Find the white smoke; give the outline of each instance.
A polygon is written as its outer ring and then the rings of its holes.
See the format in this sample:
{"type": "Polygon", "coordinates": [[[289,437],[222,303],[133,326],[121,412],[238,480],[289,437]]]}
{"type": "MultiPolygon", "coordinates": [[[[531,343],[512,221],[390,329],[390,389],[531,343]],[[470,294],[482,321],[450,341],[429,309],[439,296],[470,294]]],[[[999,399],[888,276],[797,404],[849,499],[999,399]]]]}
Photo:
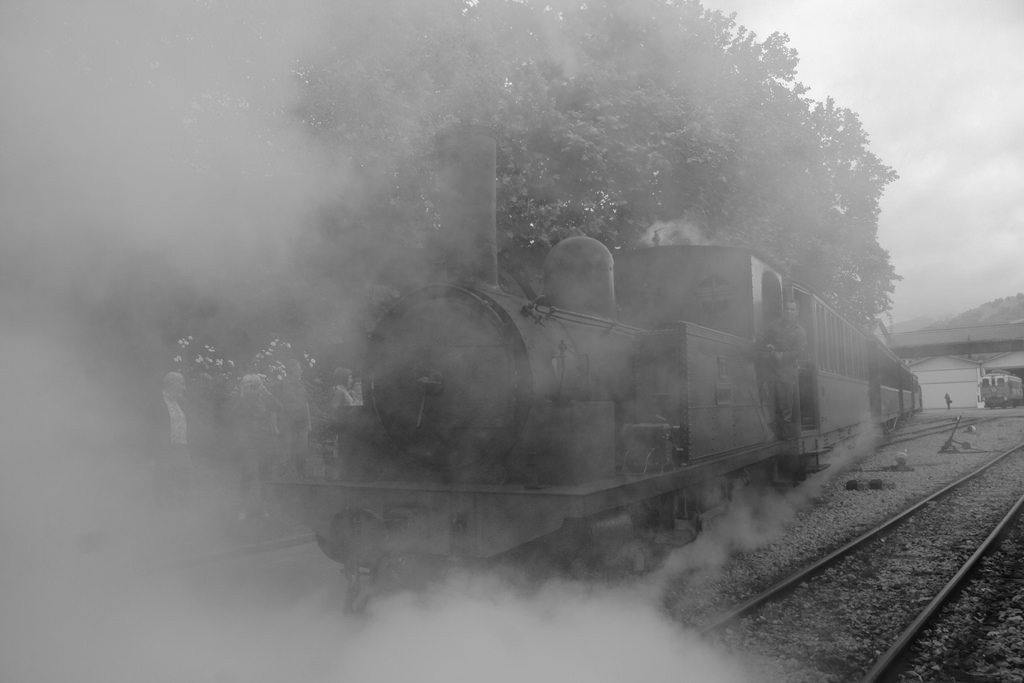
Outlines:
{"type": "Polygon", "coordinates": [[[670,221],[657,221],[647,228],[637,242],[638,246],[644,247],[676,245],[707,245],[713,243],[705,237],[700,226],[690,220],[684,218],[670,221]]]}
{"type": "Polygon", "coordinates": [[[295,114],[296,61],[330,48],[327,31],[344,11],[370,17],[374,3],[276,2],[266,0],[0,2],[0,223],[5,244],[0,259],[0,361],[7,390],[0,404],[4,422],[0,485],[0,680],[9,681],[268,683],[284,681],[513,680],[742,680],[735,670],[668,621],[653,604],[569,586],[553,586],[525,597],[496,581],[458,579],[424,600],[402,595],[382,600],[360,621],[341,616],[337,570],[310,547],[307,555],[242,560],[187,572],[158,573],[198,549],[218,546],[217,497],[202,498],[180,518],[170,518],[153,505],[152,472],[125,387],[142,385],[142,401],[159,396],[161,320],[146,318],[147,306],[184,281],[201,291],[252,301],[289,278],[290,251],[324,205],[344,199],[354,181],[349,169],[314,144],[295,114]],[[158,355],[122,360],[113,349],[157,349],[158,355]],[[119,296],[144,305],[118,308],[107,304],[119,296]],[[126,310],[140,320],[123,321],[126,310]]]}
{"type": "MultiPolygon", "coordinates": [[[[800,512],[814,504],[829,486],[875,451],[878,435],[877,429],[867,426],[855,436],[841,443],[821,460],[826,468],[809,476],[797,486],[783,491],[763,486],[747,486],[738,488],[722,513],[707,521],[703,532],[691,543],[671,553],[663,566],[643,581],[639,590],[652,597],[663,593],[667,585],[683,574],[695,580],[710,580],[717,576],[729,560],[738,554],[764,547],[780,539],[797,523],[800,512]]],[[[870,425],[870,416],[865,413],[863,425],[870,425]]]]}

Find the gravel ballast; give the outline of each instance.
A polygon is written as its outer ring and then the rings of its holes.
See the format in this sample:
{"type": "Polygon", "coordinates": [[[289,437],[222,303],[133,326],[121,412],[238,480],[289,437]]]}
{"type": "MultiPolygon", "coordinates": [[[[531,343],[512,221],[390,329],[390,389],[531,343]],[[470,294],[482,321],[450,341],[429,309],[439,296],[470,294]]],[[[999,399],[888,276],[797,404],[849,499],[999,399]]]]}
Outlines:
{"type": "MultiPolygon", "coordinates": [[[[1024,419],[1008,416],[956,435],[961,452],[939,453],[949,431],[877,450],[848,448],[833,455],[832,467],[780,496],[753,491],[742,493],[729,511],[694,543],[674,553],[661,576],[668,576],[664,607],[679,621],[694,628],[817,559],[1024,440],[1024,419]]],[[[803,633],[790,647],[768,637],[769,648],[760,648],[741,634],[734,644],[752,662],[758,681],[783,680],[848,680],[841,664],[829,665],[830,651],[837,657],[860,646],[839,641],[856,637],[842,634],[835,627],[835,610],[845,601],[837,589],[833,607],[804,597],[805,607],[766,610],[751,627],[750,632],[803,633]],[[827,670],[803,671],[791,662],[811,651],[827,670]]],[[[919,606],[922,596],[898,590],[902,580],[898,568],[872,577],[881,594],[895,588],[895,597],[887,597],[865,613],[865,621],[876,619],[883,610],[919,606]]],[[[973,502],[958,512],[976,521],[954,524],[981,527],[990,513],[973,510],[973,502]]],[[[1022,488],[1024,464],[1020,475],[1005,476],[1007,495],[1022,488]]],[[[919,557],[898,558],[908,571],[921,573],[919,557]]],[[[860,567],[855,574],[868,575],[873,569],[860,567]]]]}
{"type": "Polygon", "coordinates": [[[930,626],[924,630],[913,647],[909,665],[898,681],[1003,681],[1017,683],[1024,682],[1024,526],[1018,520],[1000,545],[999,550],[984,559],[975,575],[954,602],[945,606],[930,626]]]}

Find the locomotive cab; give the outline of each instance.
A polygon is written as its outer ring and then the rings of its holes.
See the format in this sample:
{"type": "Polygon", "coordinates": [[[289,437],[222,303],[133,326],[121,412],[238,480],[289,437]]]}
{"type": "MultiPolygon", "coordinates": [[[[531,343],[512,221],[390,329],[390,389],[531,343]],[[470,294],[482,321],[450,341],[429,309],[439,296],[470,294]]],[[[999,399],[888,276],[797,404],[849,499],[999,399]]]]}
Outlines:
{"type": "MultiPolygon", "coordinates": [[[[690,461],[757,448],[757,444],[776,440],[773,398],[761,352],[763,336],[770,322],[782,313],[784,280],[778,272],[749,248],[675,244],[620,254],[616,259],[616,295],[625,321],[653,330],[651,337],[640,345],[636,389],[636,420],[641,423],[659,416],[680,427],[678,439],[683,460],[690,461]],[[670,373],[656,370],[667,365],[674,368],[670,373]]],[[[768,457],[772,454],[758,450],[758,457],[768,457]]]]}
{"type": "Polygon", "coordinates": [[[750,250],[732,247],[683,245],[650,248],[617,254],[615,266],[616,299],[620,307],[620,318],[625,322],[648,329],[665,329],[684,322],[695,324],[751,340],[763,333],[766,316],[781,310],[781,277],[750,250]]]}

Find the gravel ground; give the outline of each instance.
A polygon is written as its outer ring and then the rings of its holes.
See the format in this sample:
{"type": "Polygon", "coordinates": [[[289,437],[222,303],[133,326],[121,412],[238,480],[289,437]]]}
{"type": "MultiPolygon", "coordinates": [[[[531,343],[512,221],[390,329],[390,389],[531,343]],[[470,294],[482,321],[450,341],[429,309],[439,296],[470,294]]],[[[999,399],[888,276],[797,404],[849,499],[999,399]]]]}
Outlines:
{"type": "Polygon", "coordinates": [[[1024,681],[1024,564],[1024,525],[1018,523],[1001,544],[999,550],[983,560],[975,576],[954,602],[944,607],[932,625],[923,632],[913,648],[910,666],[898,679],[902,682],[935,681],[1002,681],[1018,683],[1024,681]]]}
{"type": "MultiPolygon", "coordinates": [[[[972,452],[938,453],[949,433],[923,437],[912,442],[883,448],[874,453],[869,449],[849,449],[833,455],[834,466],[780,497],[749,492],[734,502],[733,508],[694,543],[673,554],[664,573],[670,575],[665,600],[666,609],[681,622],[694,626],[772,584],[973,469],[1024,439],[1024,420],[1010,414],[996,421],[979,426],[976,432],[958,434],[958,440],[971,442],[972,452]],[[906,470],[896,470],[898,453],[906,449],[906,470]],[[855,488],[846,487],[851,480],[861,484],[855,488]],[[867,488],[871,479],[881,488],[867,488]]],[[[784,664],[785,657],[776,656],[776,661],[757,660],[758,680],[795,680],[786,672],[774,677],[767,672],[784,664]]],[[[771,615],[786,631],[787,614],[771,615]]],[[[802,643],[804,649],[816,647],[814,641],[802,643]]],[[[824,623],[819,631],[828,633],[830,626],[824,623]]],[[[913,421],[920,425],[930,416],[913,421]]]]}
{"type": "Polygon", "coordinates": [[[726,632],[725,642],[743,653],[785,660],[788,664],[772,680],[787,681],[856,681],[956,572],[1024,490],[1024,458],[1014,457],[997,465],[945,499],[928,506],[903,525],[801,587],[791,595],[726,632]]]}

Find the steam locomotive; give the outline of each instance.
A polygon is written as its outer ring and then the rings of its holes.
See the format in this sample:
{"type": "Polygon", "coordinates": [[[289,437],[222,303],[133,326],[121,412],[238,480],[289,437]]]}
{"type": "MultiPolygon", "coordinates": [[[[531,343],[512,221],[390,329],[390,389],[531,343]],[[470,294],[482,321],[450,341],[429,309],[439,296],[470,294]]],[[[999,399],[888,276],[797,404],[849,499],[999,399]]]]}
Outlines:
{"type": "Polygon", "coordinates": [[[449,278],[403,296],[375,325],[362,370],[365,405],[350,408],[342,430],[343,469],[339,478],[289,477],[273,482],[272,488],[290,512],[315,532],[322,549],[352,575],[392,571],[421,562],[499,558],[527,546],[570,537],[584,544],[617,532],[646,533],[700,528],[701,513],[728,497],[732,483],[754,475],[795,480],[823,464],[821,459],[837,445],[867,430],[876,430],[921,407],[917,380],[887,348],[841,316],[808,287],[790,280],[751,249],[719,246],[660,246],[616,255],[594,239],[576,236],[557,243],[545,258],[543,295],[532,299],[499,288],[495,244],[495,142],[485,134],[464,131],[442,139],[439,174],[446,189],[442,210],[445,240],[437,247],[449,267],[449,278]],[[809,355],[799,366],[793,430],[780,436],[760,340],[788,298],[798,302],[809,355]]]}

